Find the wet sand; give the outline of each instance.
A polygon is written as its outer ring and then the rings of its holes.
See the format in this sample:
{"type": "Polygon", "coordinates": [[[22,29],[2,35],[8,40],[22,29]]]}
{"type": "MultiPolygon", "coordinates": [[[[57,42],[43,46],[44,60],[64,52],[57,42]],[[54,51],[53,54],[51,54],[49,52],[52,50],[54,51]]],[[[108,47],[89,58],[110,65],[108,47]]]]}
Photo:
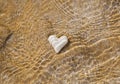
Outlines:
{"type": "Polygon", "coordinates": [[[120,84],[120,0],[0,0],[0,84],[120,84]],[[69,43],[62,49],[60,53],[56,54],[54,50],[47,40],[49,36],[54,34],[58,37],[65,35],[69,38],[69,43]]]}

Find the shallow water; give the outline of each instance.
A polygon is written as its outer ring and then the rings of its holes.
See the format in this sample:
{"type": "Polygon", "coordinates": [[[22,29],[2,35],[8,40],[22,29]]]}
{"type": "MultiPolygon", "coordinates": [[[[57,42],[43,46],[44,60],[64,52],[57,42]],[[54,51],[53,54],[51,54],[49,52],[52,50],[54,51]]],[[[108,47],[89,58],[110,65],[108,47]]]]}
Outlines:
{"type": "Polygon", "coordinates": [[[119,66],[120,60],[120,0],[0,0],[0,84],[120,84],[120,64],[119,66]],[[49,36],[54,34],[59,37],[63,35],[67,36],[70,42],[63,48],[59,54],[56,54],[47,40],[49,36]]]}

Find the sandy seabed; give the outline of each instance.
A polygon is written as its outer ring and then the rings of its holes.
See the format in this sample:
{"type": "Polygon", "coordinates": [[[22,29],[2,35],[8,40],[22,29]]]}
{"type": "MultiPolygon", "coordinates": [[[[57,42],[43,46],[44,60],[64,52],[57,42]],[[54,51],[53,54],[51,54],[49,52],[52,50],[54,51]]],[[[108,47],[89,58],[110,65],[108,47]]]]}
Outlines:
{"type": "Polygon", "coordinates": [[[0,84],[120,84],[120,0],[0,0],[0,84]],[[54,35],[54,33],[58,37],[65,35],[69,38],[69,43],[62,49],[60,53],[56,54],[54,50],[49,43],[47,39],[48,39],[49,35],[54,35]]]}

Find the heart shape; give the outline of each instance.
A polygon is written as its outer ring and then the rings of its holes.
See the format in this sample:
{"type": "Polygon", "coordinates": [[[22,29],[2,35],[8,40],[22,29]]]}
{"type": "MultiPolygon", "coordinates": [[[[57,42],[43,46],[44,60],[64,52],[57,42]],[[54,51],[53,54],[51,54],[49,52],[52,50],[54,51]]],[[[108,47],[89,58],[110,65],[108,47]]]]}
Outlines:
{"type": "Polygon", "coordinates": [[[66,36],[62,36],[59,38],[56,37],[56,35],[53,35],[49,36],[48,40],[50,44],[51,44],[54,49],[56,53],[59,53],[62,48],[68,43],[68,38],[66,36]]]}

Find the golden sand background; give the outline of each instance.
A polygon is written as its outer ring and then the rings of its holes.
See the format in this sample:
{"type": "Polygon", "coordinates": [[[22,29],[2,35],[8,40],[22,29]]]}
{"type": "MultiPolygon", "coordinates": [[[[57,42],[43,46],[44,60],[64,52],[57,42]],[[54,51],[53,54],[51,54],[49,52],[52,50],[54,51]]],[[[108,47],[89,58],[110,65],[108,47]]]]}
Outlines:
{"type": "Polygon", "coordinates": [[[120,0],[0,0],[0,84],[120,84],[120,0]],[[69,42],[59,54],[56,54],[51,46],[47,40],[48,36],[54,34],[55,34],[59,37],[63,35],[67,35],[69,42]]]}

